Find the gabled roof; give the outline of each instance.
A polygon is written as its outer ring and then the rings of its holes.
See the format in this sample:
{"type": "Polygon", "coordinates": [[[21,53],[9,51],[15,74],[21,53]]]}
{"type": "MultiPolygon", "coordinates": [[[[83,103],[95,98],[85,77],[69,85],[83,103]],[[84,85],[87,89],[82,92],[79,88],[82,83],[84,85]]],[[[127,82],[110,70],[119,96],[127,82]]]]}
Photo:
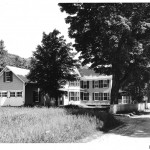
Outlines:
{"type": "Polygon", "coordinates": [[[94,70],[85,68],[81,68],[83,69],[78,69],[82,77],[83,76],[99,76],[101,74],[95,73],[95,71],[94,70]]]}
{"type": "Polygon", "coordinates": [[[78,69],[80,73],[82,81],[83,80],[94,80],[105,79],[109,79],[107,78],[111,79],[112,77],[112,75],[106,76],[108,75],[102,75],[98,73],[95,73],[95,71],[91,69],[87,68],[80,68],[82,69],[78,69]]]}
{"type": "Polygon", "coordinates": [[[7,68],[15,74],[21,81],[25,82],[29,82],[29,81],[26,76],[29,74],[30,70],[26,69],[24,69],[12,66],[7,66],[2,70],[1,74],[5,69],[6,68],[7,68]]]}

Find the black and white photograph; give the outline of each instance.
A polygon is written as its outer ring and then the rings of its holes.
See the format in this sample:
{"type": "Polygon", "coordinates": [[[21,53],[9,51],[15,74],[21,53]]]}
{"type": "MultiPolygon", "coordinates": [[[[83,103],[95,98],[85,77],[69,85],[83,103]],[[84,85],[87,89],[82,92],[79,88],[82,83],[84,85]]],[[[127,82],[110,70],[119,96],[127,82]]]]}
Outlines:
{"type": "Polygon", "coordinates": [[[96,149],[131,150],[143,149],[150,149],[150,2],[100,1],[71,1],[29,0],[0,0],[0,147],[3,148],[8,146],[12,147],[12,143],[16,146],[25,147],[22,149],[50,149],[96,149]]]}

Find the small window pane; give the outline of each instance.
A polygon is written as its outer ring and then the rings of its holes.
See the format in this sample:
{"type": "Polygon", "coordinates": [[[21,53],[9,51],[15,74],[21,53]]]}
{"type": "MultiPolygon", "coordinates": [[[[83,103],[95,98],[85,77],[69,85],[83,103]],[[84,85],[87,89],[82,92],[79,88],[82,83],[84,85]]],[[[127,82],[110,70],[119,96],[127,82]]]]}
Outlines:
{"type": "Polygon", "coordinates": [[[22,92],[17,92],[17,97],[22,97],[22,92]]]}
{"type": "Polygon", "coordinates": [[[7,97],[7,92],[2,92],[2,97],[7,97]]]}
{"type": "Polygon", "coordinates": [[[71,92],[71,96],[74,96],[74,92],[71,92]]]}
{"type": "Polygon", "coordinates": [[[10,97],[15,97],[15,92],[10,92],[10,97]]]}
{"type": "Polygon", "coordinates": [[[75,101],[79,100],[79,92],[70,92],[70,100],[75,101]]]}
{"type": "Polygon", "coordinates": [[[89,100],[89,93],[84,93],[84,100],[89,100]]]}
{"type": "Polygon", "coordinates": [[[79,86],[79,81],[70,81],[69,84],[69,86],[79,86]]]}
{"type": "Polygon", "coordinates": [[[109,100],[109,93],[104,93],[104,100],[109,100]]]}

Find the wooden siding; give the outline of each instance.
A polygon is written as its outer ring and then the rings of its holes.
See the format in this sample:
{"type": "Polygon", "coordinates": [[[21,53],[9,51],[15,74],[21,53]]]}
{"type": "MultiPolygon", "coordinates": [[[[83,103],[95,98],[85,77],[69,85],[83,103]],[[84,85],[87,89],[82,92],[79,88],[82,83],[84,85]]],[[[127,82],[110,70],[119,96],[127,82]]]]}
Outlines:
{"type": "Polygon", "coordinates": [[[12,74],[13,81],[11,82],[4,82],[3,79],[3,73],[0,77],[0,90],[7,90],[5,91],[10,90],[23,90],[23,83],[16,75],[12,74]]]}
{"type": "Polygon", "coordinates": [[[106,105],[110,104],[110,101],[108,100],[98,101],[94,101],[93,98],[93,93],[100,93],[98,92],[107,93],[111,93],[111,88],[112,82],[111,84],[112,80],[110,80],[109,85],[109,87],[103,88],[93,88],[93,81],[89,81],[89,88],[85,89],[85,91],[89,93],[89,100],[87,101],[82,100],[84,101],[80,100],[82,101],[80,102],[88,105],[89,103],[89,105],[93,104],[98,105],[106,105]]]}

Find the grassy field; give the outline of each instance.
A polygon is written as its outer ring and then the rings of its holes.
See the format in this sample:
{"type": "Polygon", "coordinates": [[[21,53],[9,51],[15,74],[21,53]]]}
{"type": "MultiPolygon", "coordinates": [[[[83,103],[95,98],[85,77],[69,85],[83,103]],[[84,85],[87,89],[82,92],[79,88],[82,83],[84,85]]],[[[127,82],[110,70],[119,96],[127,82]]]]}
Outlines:
{"type": "Polygon", "coordinates": [[[76,142],[81,139],[91,135],[96,132],[100,132],[100,130],[106,130],[114,127],[119,124],[117,120],[112,116],[106,112],[102,112],[96,109],[92,109],[74,108],[36,108],[38,107],[32,108],[24,108],[0,107],[0,142],[3,143],[41,143],[39,142],[46,143],[61,143],[76,142]]]}

